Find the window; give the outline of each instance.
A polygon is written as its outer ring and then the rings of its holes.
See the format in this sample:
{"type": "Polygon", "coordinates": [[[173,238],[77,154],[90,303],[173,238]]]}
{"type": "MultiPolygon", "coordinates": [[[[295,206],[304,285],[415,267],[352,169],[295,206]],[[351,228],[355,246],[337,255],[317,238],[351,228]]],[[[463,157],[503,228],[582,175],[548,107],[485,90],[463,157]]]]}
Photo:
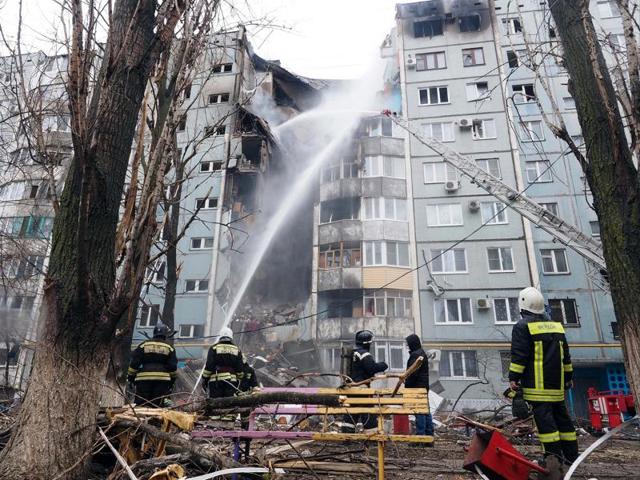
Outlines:
{"type": "Polygon", "coordinates": [[[444,378],[459,379],[473,379],[478,378],[478,369],[476,352],[468,350],[462,351],[449,351],[443,350],[442,352],[440,364],[440,376],[444,378]]]}
{"type": "Polygon", "coordinates": [[[226,132],[226,125],[221,125],[219,126],[213,126],[215,127],[209,126],[205,127],[205,132],[204,132],[206,137],[213,136],[221,136],[225,134],[226,132]]]}
{"type": "Polygon", "coordinates": [[[209,283],[208,279],[198,280],[193,279],[191,280],[185,280],[185,292],[190,293],[207,292],[209,283]]]}
{"type": "Polygon", "coordinates": [[[499,159],[497,158],[492,158],[488,159],[476,159],[477,166],[486,172],[495,177],[499,179],[502,178],[501,175],[499,159]]]}
{"type": "Polygon", "coordinates": [[[317,266],[321,269],[328,269],[346,267],[357,267],[361,266],[361,248],[359,242],[342,242],[333,244],[320,246],[319,261],[317,266]]]}
{"type": "Polygon", "coordinates": [[[385,290],[366,291],[363,298],[364,302],[363,307],[365,317],[377,316],[400,317],[411,317],[411,301],[412,303],[411,293],[403,291],[383,289],[385,290]]]}
{"type": "Polygon", "coordinates": [[[520,131],[520,137],[521,141],[526,142],[539,141],[544,140],[544,133],[541,121],[523,121],[519,123],[520,131]]]}
{"type": "Polygon", "coordinates": [[[461,204],[449,204],[427,205],[427,222],[428,226],[459,226],[463,225],[462,209],[461,204]]]}
{"type": "Polygon", "coordinates": [[[365,156],[364,163],[363,178],[383,176],[393,178],[400,178],[404,179],[406,177],[405,168],[405,162],[403,157],[394,157],[379,155],[374,156],[365,156]]]}
{"type": "Polygon", "coordinates": [[[502,381],[508,381],[510,369],[511,359],[511,355],[510,351],[500,351],[501,370],[502,376],[502,381]]]}
{"type": "Polygon", "coordinates": [[[514,93],[513,97],[514,103],[519,104],[523,103],[536,102],[536,96],[534,86],[533,84],[521,84],[517,85],[513,85],[512,89],[514,93]]]}
{"type": "Polygon", "coordinates": [[[611,327],[612,335],[614,340],[620,340],[620,334],[619,329],[618,322],[611,322],[611,327]]]}
{"type": "Polygon", "coordinates": [[[484,120],[474,120],[472,126],[472,135],[474,140],[483,139],[487,139],[496,138],[496,129],[495,120],[491,119],[486,119],[484,120]]]}
{"type": "Polygon", "coordinates": [[[474,32],[480,30],[481,22],[481,18],[480,14],[476,13],[471,15],[461,16],[458,18],[459,28],[459,32],[474,32]]]}
{"type": "Polygon", "coordinates": [[[191,240],[191,250],[207,250],[213,248],[213,237],[192,237],[191,240]]]}
{"type": "Polygon", "coordinates": [[[519,18],[507,18],[502,20],[505,32],[506,35],[510,35],[522,33],[522,26],[519,18]]]}
{"type": "MultiPolygon", "coordinates": [[[[357,178],[359,175],[359,167],[353,158],[343,158],[345,157],[332,161],[327,167],[325,167],[322,172],[321,181],[324,184],[340,180],[342,178],[357,178]]],[[[366,161],[367,157],[365,157],[365,165],[366,161]]]]}
{"type": "Polygon", "coordinates": [[[408,357],[408,352],[405,345],[401,342],[374,342],[374,348],[375,358],[378,362],[383,361],[389,364],[389,370],[394,371],[404,371],[408,357]]]}
{"type": "Polygon", "coordinates": [[[220,93],[216,94],[210,94],[209,97],[209,104],[224,103],[229,101],[230,95],[229,93],[220,93]]]}
{"type": "Polygon", "coordinates": [[[437,19],[414,22],[413,26],[414,28],[414,38],[429,37],[443,35],[443,20],[439,18],[437,19]]]}
{"type": "Polygon", "coordinates": [[[214,197],[206,197],[208,198],[204,198],[196,199],[196,208],[200,210],[204,210],[213,209],[217,208],[218,202],[218,198],[214,197]]]}
{"type": "Polygon", "coordinates": [[[625,38],[624,34],[617,34],[609,33],[607,37],[609,45],[614,53],[622,53],[626,52],[627,47],[625,38]]]}
{"type": "Polygon", "coordinates": [[[508,223],[507,214],[507,207],[500,202],[481,202],[481,208],[482,222],[488,225],[506,224],[508,223]]]}
{"type": "Polygon", "coordinates": [[[485,60],[483,50],[483,48],[478,48],[462,49],[463,64],[466,68],[468,66],[485,65],[485,60]]]}
{"type": "Polygon", "coordinates": [[[213,67],[213,73],[228,73],[232,71],[233,64],[231,63],[223,63],[213,67]]]}
{"type": "Polygon", "coordinates": [[[576,109],[576,105],[575,100],[573,97],[569,96],[567,97],[563,97],[563,102],[565,109],[574,110],[576,109]]]}
{"type": "Polygon", "coordinates": [[[517,322],[520,317],[520,310],[517,297],[512,297],[508,298],[493,298],[495,324],[496,323],[501,323],[512,324],[517,322]]]}
{"type": "Polygon", "coordinates": [[[424,183],[444,183],[448,181],[456,181],[458,177],[456,168],[449,164],[444,162],[428,162],[423,164],[424,172],[424,183]]]}
{"type": "Polygon", "coordinates": [[[192,96],[191,95],[192,84],[190,83],[186,85],[183,92],[184,99],[188,99],[192,96]]]}
{"type": "Polygon", "coordinates": [[[356,197],[351,198],[342,198],[320,202],[320,223],[322,224],[334,222],[342,220],[354,220],[359,218],[360,214],[360,198],[356,197]]]}
{"type": "Polygon", "coordinates": [[[615,2],[616,1],[610,0],[597,0],[597,6],[599,14],[602,18],[607,18],[620,16],[620,13],[618,7],[615,2]]]}
{"type": "Polygon", "coordinates": [[[541,249],[540,251],[543,269],[543,273],[548,274],[565,274],[569,273],[568,260],[567,262],[566,253],[564,249],[541,249]]]}
{"type": "Polygon", "coordinates": [[[584,141],[584,137],[581,135],[573,135],[572,134],[571,139],[574,143],[576,147],[583,151],[586,150],[586,146],[584,141]]]}
{"type": "Polygon", "coordinates": [[[511,50],[507,51],[507,58],[508,66],[511,68],[517,68],[519,65],[519,58],[515,51],[511,50]]]}
{"type": "Polygon", "coordinates": [[[419,99],[420,105],[426,105],[449,104],[449,98],[448,87],[444,86],[435,87],[423,88],[419,89],[419,99]]]}
{"type": "Polygon", "coordinates": [[[342,347],[334,347],[332,348],[327,348],[323,349],[323,363],[325,368],[327,372],[339,372],[341,365],[342,347]]]}
{"type": "Polygon", "coordinates": [[[375,137],[380,136],[391,137],[393,129],[392,124],[392,120],[387,117],[380,117],[376,118],[365,120],[365,134],[370,137],[375,137]]]}
{"type": "Polygon", "coordinates": [[[540,207],[541,206],[546,210],[553,214],[553,215],[558,216],[559,214],[558,203],[552,202],[548,202],[550,203],[540,203],[540,207]]]}
{"type": "Polygon", "coordinates": [[[45,258],[44,256],[34,255],[28,255],[27,257],[23,258],[18,262],[16,267],[14,273],[15,278],[20,278],[25,279],[40,275],[42,271],[45,258]]]}
{"type": "Polygon", "coordinates": [[[42,122],[42,127],[43,131],[50,132],[70,132],[70,119],[68,115],[49,115],[43,117],[42,122]]]}
{"type": "Polygon", "coordinates": [[[492,247],[487,249],[489,271],[490,273],[501,272],[514,272],[514,267],[512,255],[512,249],[509,247],[492,247]]]}
{"type": "Polygon", "coordinates": [[[20,310],[24,312],[30,312],[33,307],[35,300],[35,296],[13,296],[9,304],[9,308],[15,310],[20,310]]]}
{"type": "Polygon", "coordinates": [[[542,161],[530,161],[525,163],[527,181],[530,183],[537,183],[552,182],[553,180],[551,168],[549,161],[544,160],[542,161]]]}
{"type": "Polygon", "coordinates": [[[458,298],[456,299],[439,299],[434,302],[435,316],[435,323],[453,323],[455,324],[468,323],[473,322],[470,298],[458,298]]]}
{"type": "Polygon", "coordinates": [[[571,326],[579,326],[579,318],[577,312],[576,300],[567,298],[567,299],[549,299],[549,305],[551,312],[551,316],[552,320],[563,323],[564,325],[571,326]]]}
{"type": "Polygon", "coordinates": [[[590,221],[589,223],[590,225],[591,233],[593,237],[600,237],[600,226],[598,221],[590,221]]]}
{"type": "Polygon", "coordinates": [[[6,367],[7,365],[11,366],[15,366],[18,362],[19,352],[20,348],[18,344],[13,344],[10,350],[7,350],[7,348],[0,348],[0,367],[6,367]]]}
{"type": "Polygon", "coordinates": [[[409,263],[408,243],[403,242],[383,241],[364,241],[365,258],[364,266],[373,266],[382,265],[408,267],[409,263]]]}
{"type": "Polygon", "coordinates": [[[15,217],[8,219],[4,219],[6,224],[3,228],[3,230],[15,236],[27,238],[48,238],[51,232],[53,224],[53,218],[32,216],[27,217],[15,217]]]}
{"type": "Polygon", "coordinates": [[[467,266],[465,249],[456,249],[449,250],[439,249],[431,249],[431,267],[433,273],[467,273],[467,266]]]}
{"type": "Polygon", "coordinates": [[[440,141],[447,142],[451,142],[455,140],[454,134],[453,123],[449,122],[444,123],[430,123],[422,125],[425,137],[430,137],[440,141]]]}
{"type": "Polygon", "coordinates": [[[366,197],[362,199],[363,205],[363,220],[373,220],[382,219],[386,220],[407,221],[407,203],[405,199],[377,197],[366,197]]]}
{"type": "Polygon", "coordinates": [[[186,128],[186,123],[187,117],[186,119],[187,114],[186,113],[179,119],[177,127],[177,131],[183,132],[186,128]]]}
{"type": "Polygon", "coordinates": [[[214,172],[222,170],[222,162],[218,161],[204,161],[200,162],[200,170],[198,170],[202,173],[207,173],[214,172]]]}
{"type": "Polygon", "coordinates": [[[160,312],[160,305],[154,304],[149,305],[143,305],[140,310],[141,314],[140,313],[139,327],[151,327],[155,326],[158,320],[160,312]]]}
{"type": "Polygon", "coordinates": [[[466,93],[468,101],[474,101],[482,99],[486,99],[489,95],[489,89],[488,82],[474,82],[466,85],[466,93]]]}
{"type": "Polygon", "coordinates": [[[148,265],[146,274],[147,282],[157,284],[164,283],[165,279],[166,262],[158,258],[153,265],[148,265]]]}
{"type": "Polygon", "coordinates": [[[416,70],[419,71],[430,70],[443,69],[447,68],[446,60],[446,56],[444,51],[440,52],[434,52],[430,53],[416,54],[416,70]]]}
{"type": "Polygon", "coordinates": [[[179,326],[178,338],[200,338],[204,336],[204,325],[200,324],[183,324],[179,326]]]}

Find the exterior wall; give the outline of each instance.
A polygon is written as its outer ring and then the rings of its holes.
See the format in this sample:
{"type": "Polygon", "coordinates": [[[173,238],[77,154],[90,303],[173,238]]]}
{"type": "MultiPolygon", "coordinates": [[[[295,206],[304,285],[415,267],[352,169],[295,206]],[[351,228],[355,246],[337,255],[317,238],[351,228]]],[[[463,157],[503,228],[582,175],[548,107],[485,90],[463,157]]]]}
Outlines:
{"type": "MultiPolygon", "coordinates": [[[[615,321],[611,301],[590,278],[590,268],[579,255],[566,248],[569,271],[565,274],[544,273],[540,249],[561,247],[546,233],[522,220],[515,211],[506,210],[507,223],[484,225],[483,213],[469,209],[471,201],[490,202],[494,198],[464,178],[455,191],[446,191],[444,182],[427,184],[424,170],[442,159],[414,138],[407,140],[407,155],[410,159],[417,259],[430,259],[430,249],[465,249],[467,269],[461,273],[438,274],[432,271],[418,271],[418,283],[423,340],[429,345],[441,349],[440,373],[446,375],[447,350],[472,352],[476,366],[471,375],[443,376],[444,396],[453,399],[471,382],[482,382],[466,393],[461,405],[479,405],[499,398],[506,385],[500,353],[508,351],[512,324],[497,322],[494,298],[515,298],[520,289],[530,285],[539,286],[548,300],[575,299],[580,325],[566,327],[576,364],[615,364],[621,362],[621,350],[614,339],[610,323],[615,321]],[[438,301],[470,297],[472,319],[469,323],[447,324],[437,320],[438,301]],[[455,226],[429,226],[427,206],[452,203],[461,204],[462,222],[455,226]],[[514,270],[505,274],[489,272],[487,250],[491,247],[512,247],[514,270]],[[480,308],[477,300],[488,299],[490,308],[480,308]],[[610,344],[614,348],[596,348],[610,344]]],[[[542,116],[536,103],[516,103],[513,86],[532,82],[543,109],[550,111],[551,103],[531,70],[522,66],[516,69],[509,68],[507,52],[525,49],[524,34],[535,49],[548,38],[549,15],[537,1],[510,2],[506,0],[495,0],[495,11],[487,1],[477,2],[462,13],[453,2],[439,4],[440,12],[432,11],[433,1],[397,5],[397,40],[405,115],[413,129],[428,137],[431,132],[422,125],[429,123],[489,119],[495,120],[495,139],[473,139],[472,131],[454,123],[453,136],[446,145],[475,160],[497,158],[502,181],[542,203],[558,202],[560,217],[590,233],[590,222],[596,220],[578,163],[566,152],[566,148],[544,125],[544,138],[537,141],[524,141],[518,125],[521,121],[542,121],[542,116]],[[460,32],[457,21],[445,22],[443,35],[414,38],[413,22],[451,14],[454,18],[461,13],[481,15],[481,28],[474,32],[460,32]],[[527,182],[527,161],[548,160],[552,162],[553,182],[527,182]],[[448,101],[442,104],[421,105],[419,91],[430,87],[448,87],[448,101]],[[416,64],[420,55],[444,51],[446,68],[420,71],[416,64]],[[484,65],[464,66],[462,49],[483,48],[484,65]],[[469,101],[466,86],[479,81],[487,82],[488,94],[480,100],[469,101]],[[523,33],[508,33],[503,19],[522,18],[523,33]]],[[[575,111],[562,97],[568,97],[566,71],[549,56],[538,71],[550,84],[553,97],[557,99],[571,135],[581,135],[575,111]]],[[[606,32],[622,32],[619,22],[604,18],[602,25],[606,32]]]]}

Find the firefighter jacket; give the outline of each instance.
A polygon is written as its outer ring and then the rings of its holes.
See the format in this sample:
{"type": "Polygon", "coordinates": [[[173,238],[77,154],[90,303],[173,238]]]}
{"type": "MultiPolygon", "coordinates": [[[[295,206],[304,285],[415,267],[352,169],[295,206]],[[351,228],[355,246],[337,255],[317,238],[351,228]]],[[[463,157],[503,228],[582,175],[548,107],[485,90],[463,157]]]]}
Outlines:
{"type": "Polygon", "coordinates": [[[249,363],[245,360],[243,364],[243,369],[240,381],[239,389],[244,392],[251,390],[253,388],[258,387],[258,383],[255,370],[249,363]]]}
{"type": "Polygon", "coordinates": [[[540,315],[524,313],[521,320],[515,325],[512,332],[511,357],[509,376],[510,381],[520,382],[525,400],[537,402],[564,402],[565,384],[571,381],[573,371],[569,349],[562,324],[558,322],[551,321],[540,315]]]}
{"type": "Polygon", "coordinates": [[[428,358],[426,352],[423,350],[420,339],[415,333],[406,337],[407,344],[410,350],[406,368],[408,369],[421,357],[423,357],[423,361],[419,368],[405,380],[405,387],[410,388],[418,388],[423,387],[428,389],[429,385],[429,373],[428,358]]]}
{"type": "Polygon", "coordinates": [[[129,381],[174,381],[177,369],[177,357],[174,347],[161,339],[155,338],[143,342],[133,351],[130,364],[128,371],[128,377],[129,381]]]}
{"type": "Polygon", "coordinates": [[[224,381],[236,383],[242,378],[243,368],[243,356],[239,348],[229,340],[223,340],[211,346],[208,352],[205,368],[202,376],[207,382],[224,381]]]}
{"type": "Polygon", "coordinates": [[[376,362],[367,347],[357,345],[352,354],[351,379],[355,382],[363,381],[372,377],[377,373],[385,371],[389,366],[384,362],[376,362]]]}

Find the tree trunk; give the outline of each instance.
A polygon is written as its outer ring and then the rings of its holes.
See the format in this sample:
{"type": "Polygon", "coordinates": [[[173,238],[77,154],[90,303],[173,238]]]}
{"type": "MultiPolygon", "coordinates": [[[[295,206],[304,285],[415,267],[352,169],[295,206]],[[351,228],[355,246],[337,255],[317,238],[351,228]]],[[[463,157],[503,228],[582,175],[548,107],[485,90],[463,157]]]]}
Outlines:
{"type": "Polygon", "coordinates": [[[566,67],[570,76],[570,91],[575,99],[580,123],[587,147],[588,164],[585,173],[594,199],[594,203],[601,229],[601,235],[616,316],[620,327],[627,375],[637,403],[640,399],[640,295],[640,198],[640,187],[637,170],[632,162],[632,153],[627,141],[613,86],[588,8],[590,3],[586,0],[557,0],[550,3],[551,12],[557,26],[563,48],[566,67]]]}
{"type": "MultiPolygon", "coordinates": [[[[161,43],[155,33],[156,2],[149,0],[117,0],[114,6],[105,53],[93,98],[87,112],[83,108],[82,83],[77,79],[86,59],[82,36],[84,26],[74,23],[74,42],[70,56],[69,93],[71,104],[74,154],[54,225],[49,270],[46,278],[38,343],[31,379],[14,433],[0,460],[0,479],[16,479],[87,478],[84,469],[95,435],[95,419],[98,409],[101,386],[104,380],[116,324],[122,313],[109,308],[115,280],[115,242],[120,202],[138,114],[150,71],[161,43]]],[[[82,22],[81,2],[72,3],[75,22],[82,22]]]]}

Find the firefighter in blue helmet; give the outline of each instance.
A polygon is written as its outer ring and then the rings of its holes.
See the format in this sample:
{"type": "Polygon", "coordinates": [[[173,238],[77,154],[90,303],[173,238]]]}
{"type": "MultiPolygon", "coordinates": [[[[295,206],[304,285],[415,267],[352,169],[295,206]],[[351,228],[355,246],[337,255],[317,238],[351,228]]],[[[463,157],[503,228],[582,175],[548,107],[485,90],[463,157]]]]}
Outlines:
{"type": "Polygon", "coordinates": [[[578,456],[578,448],[576,432],[565,403],[565,390],[572,388],[572,375],[573,371],[568,343],[561,323],[550,320],[545,311],[544,298],[538,290],[529,286],[521,291],[518,298],[522,318],[514,327],[512,332],[511,357],[509,372],[510,388],[515,391],[521,388],[524,400],[531,404],[539,439],[544,448],[545,457],[553,455],[567,463],[572,463],[578,456]]]}
{"type": "Polygon", "coordinates": [[[171,333],[169,327],[160,321],[155,326],[152,339],[141,342],[133,352],[128,372],[128,382],[135,385],[136,403],[149,404],[155,407],[161,407],[165,399],[171,392],[175,379],[177,368],[177,358],[175,350],[166,340],[171,333]]]}

